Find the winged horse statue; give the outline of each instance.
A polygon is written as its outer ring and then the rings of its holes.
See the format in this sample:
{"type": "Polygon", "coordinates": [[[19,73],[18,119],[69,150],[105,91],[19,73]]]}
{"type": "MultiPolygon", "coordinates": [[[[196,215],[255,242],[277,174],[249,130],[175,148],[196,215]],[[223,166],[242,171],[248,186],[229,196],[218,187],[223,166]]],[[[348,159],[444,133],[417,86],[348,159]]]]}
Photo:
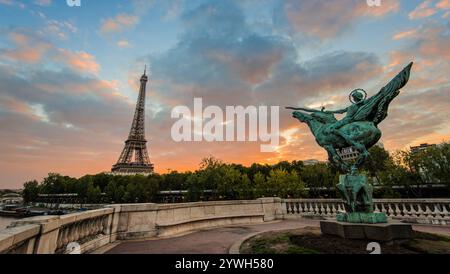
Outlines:
{"type": "Polygon", "coordinates": [[[359,89],[352,91],[349,97],[352,105],[343,109],[332,111],[327,111],[323,108],[318,110],[307,108],[301,108],[287,107],[287,109],[295,110],[292,116],[300,121],[307,124],[315,137],[317,143],[328,152],[329,161],[341,170],[350,174],[355,174],[359,168],[369,156],[368,149],[376,144],[382,136],[382,134],[378,126],[388,115],[388,108],[393,99],[400,93],[400,89],[404,87],[409,80],[411,68],[413,64],[412,62],[407,66],[375,95],[366,100],[367,94],[364,90],[359,89]],[[354,164],[350,166],[341,158],[337,152],[341,148],[354,147],[360,152],[359,156],[354,164]],[[347,114],[342,120],[338,121],[334,115],[335,113],[347,114]]]}

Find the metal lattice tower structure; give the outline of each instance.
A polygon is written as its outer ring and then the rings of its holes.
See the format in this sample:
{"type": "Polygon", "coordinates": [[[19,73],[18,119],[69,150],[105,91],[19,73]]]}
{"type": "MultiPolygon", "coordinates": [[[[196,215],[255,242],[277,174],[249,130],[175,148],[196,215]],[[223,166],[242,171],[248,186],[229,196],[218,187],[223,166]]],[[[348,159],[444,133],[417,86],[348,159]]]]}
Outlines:
{"type": "Polygon", "coordinates": [[[146,86],[148,79],[145,68],[145,70],[140,80],[141,83],[134,117],[128,138],[125,142],[125,146],[116,164],[112,168],[112,172],[115,174],[149,174],[153,173],[154,169],[153,165],[150,161],[147,149],[147,142],[145,138],[145,108],[146,86]]]}

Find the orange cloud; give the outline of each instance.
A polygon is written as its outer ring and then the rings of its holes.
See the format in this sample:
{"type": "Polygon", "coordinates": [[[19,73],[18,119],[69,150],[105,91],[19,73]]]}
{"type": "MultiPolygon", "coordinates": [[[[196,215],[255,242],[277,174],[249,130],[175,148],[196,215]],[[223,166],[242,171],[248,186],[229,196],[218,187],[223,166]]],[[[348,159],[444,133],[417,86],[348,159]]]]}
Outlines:
{"type": "Polygon", "coordinates": [[[16,47],[13,49],[8,49],[0,51],[3,55],[5,57],[11,60],[33,64],[37,64],[43,60],[45,56],[49,59],[65,65],[76,71],[84,73],[91,73],[95,74],[99,72],[100,66],[96,61],[94,56],[86,52],[82,51],[76,52],[65,49],[55,47],[55,46],[32,35],[18,32],[9,32],[9,37],[16,47]]]}
{"type": "Polygon", "coordinates": [[[78,52],[74,52],[67,50],[63,49],[59,49],[59,54],[56,59],[67,64],[73,69],[77,71],[82,72],[94,73],[95,74],[99,72],[100,66],[95,60],[94,56],[83,51],[78,52]]]}
{"type": "Polygon", "coordinates": [[[433,15],[438,11],[433,7],[431,7],[432,0],[427,0],[423,2],[418,6],[417,6],[415,10],[414,10],[409,14],[409,18],[413,20],[428,17],[433,15]]]}
{"type": "Polygon", "coordinates": [[[400,5],[398,0],[386,1],[379,7],[371,7],[367,5],[366,1],[352,0],[328,1],[307,0],[303,1],[287,0],[284,6],[284,10],[287,18],[291,26],[296,32],[305,33],[322,38],[326,38],[333,37],[342,32],[354,21],[365,16],[370,17],[381,17],[393,12],[398,12],[400,5]]]}
{"type": "Polygon", "coordinates": [[[398,40],[406,38],[408,38],[412,37],[416,35],[417,31],[416,29],[413,29],[411,30],[400,32],[394,35],[393,38],[394,40],[398,40]]]}
{"type": "MultiPolygon", "coordinates": [[[[437,3],[433,7],[433,0],[426,0],[423,2],[418,6],[409,14],[409,18],[412,20],[420,19],[424,18],[429,17],[435,14],[440,10],[445,10],[450,9],[450,0],[442,0],[437,3]]],[[[447,12],[443,17],[445,18],[447,16],[447,12]]]]}
{"type": "Polygon", "coordinates": [[[442,0],[436,4],[436,7],[440,9],[450,9],[450,0],[442,0]]]}
{"type": "Polygon", "coordinates": [[[16,49],[8,50],[4,50],[4,56],[10,59],[35,64],[42,60],[43,57],[46,53],[52,46],[46,42],[36,41],[31,37],[21,33],[16,32],[12,32],[8,34],[10,39],[17,47],[16,49]]]}
{"type": "Polygon", "coordinates": [[[6,109],[12,112],[31,116],[31,112],[29,106],[25,103],[14,98],[3,96],[1,97],[0,98],[0,106],[4,109],[6,109]]]}
{"type": "Polygon", "coordinates": [[[105,34],[108,33],[122,32],[126,29],[133,27],[138,23],[139,19],[139,17],[135,15],[127,14],[120,14],[113,18],[110,18],[104,21],[101,26],[100,31],[105,34]]]}

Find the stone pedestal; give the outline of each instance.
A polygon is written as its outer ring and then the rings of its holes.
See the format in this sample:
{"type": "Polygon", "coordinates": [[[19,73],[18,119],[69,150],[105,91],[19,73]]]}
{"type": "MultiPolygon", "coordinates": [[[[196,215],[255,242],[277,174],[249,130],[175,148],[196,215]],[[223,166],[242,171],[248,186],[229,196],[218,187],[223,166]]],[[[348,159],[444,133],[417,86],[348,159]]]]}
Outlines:
{"type": "Polygon", "coordinates": [[[325,220],[320,222],[320,225],[322,234],[335,235],[347,239],[363,239],[379,241],[388,241],[404,239],[408,239],[412,237],[412,225],[391,221],[387,223],[371,224],[350,223],[335,221],[337,220],[325,220]]]}
{"type": "Polygon", "coordinates": [[[376,212],[378,213],[371,212],[373,213],[356,212],[352,212],[350,213],[339,213],[336,218],[338,222],[359,223],[366,223],[371,224],[382,223],[386,223],[388,222],[386,214],[384,213],[376,212]]]}

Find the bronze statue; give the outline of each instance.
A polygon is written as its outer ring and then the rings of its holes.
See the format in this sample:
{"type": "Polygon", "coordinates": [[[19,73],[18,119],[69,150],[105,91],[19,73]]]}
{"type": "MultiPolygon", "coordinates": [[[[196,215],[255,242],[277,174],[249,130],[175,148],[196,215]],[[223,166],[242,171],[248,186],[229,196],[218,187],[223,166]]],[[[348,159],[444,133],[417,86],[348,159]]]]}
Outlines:
{"type": "Polygon", "coordinates": [[[341,221],[356,222],[362,223],[367,222],[371,223],[386,222],[387,218],[384,213],[373,214],[372,187],[368,182],[366,176],[358,174],[358,169],[370,155],[368,149],[375,145],[380,139],[382,134],[378,126],[388,115],[388,108],[393,99],[400,93],[400,89],[407,84],[413,63],[411,63],[406,67],[373,97],[366,99],[367,93],[361,89],[353,90],[349,96],[352,105],[346,108],[334,111],[318,110],[306,108],[299,108],[287,107],[287,109],[295,110],[293,117],[308,125],[315,137],[317,143],[327,150],[329,162],[347,174],[340,176],[340,183],[336,186],[345,200],[345,206],[347,213],[338,215],[337,219],[341,221]],[[354,146],[359,152],[359,156],[353,165],[349,166],[338,154],[336,150],[354,146]],[[345,118],[339,121],[334,117],[335,113],[346,114],[345,118]]]}
{"type": "Polygon", "coordinates": [[[306,108],[299,108],[287,107],[287,109],[297,110],[292,115],[302,122],[307,123],[315,137],[318,144],[326,149],[329,157],[329,161],[345,172],[356,172],[359,167],[369,155],[367,150],[378,142],[382,135],[377,125],[387,117],[387,113],[390,102],[400,93],[400,89],[405,86],[409,79],[412,62],[375,95],[366,100],[367,93],[361,89],[354,90],[349,96],[352,103],[349,107],[335,111],[317,110],[306,108]],[[361,154],[355,164],[351,167],[346,164],[337,153],[336,149],[346,148],[351,146],[355,147],[361,154]],[[334,116],[335,113],[346,113],[346,117],[339,121],[334,116]]]}

